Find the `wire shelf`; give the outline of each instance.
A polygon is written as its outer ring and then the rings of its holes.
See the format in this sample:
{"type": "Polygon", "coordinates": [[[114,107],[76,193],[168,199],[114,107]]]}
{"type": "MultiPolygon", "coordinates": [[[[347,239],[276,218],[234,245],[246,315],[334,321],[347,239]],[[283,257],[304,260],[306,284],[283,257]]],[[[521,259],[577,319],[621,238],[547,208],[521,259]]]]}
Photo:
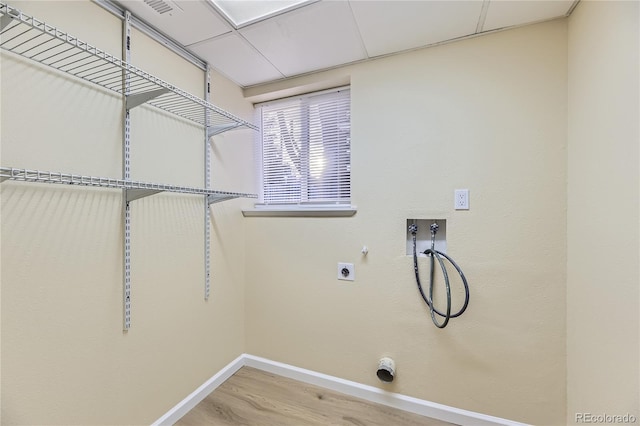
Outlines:
{"type": "Polygon", "coordinates": [[[64,173],[7,167],[0,167],[0,181],[9,180],[27,182],[71,185],[118,189],[122,189],[132,192],[127,197],[127,201],[131,201],[161,192],[167,192],[202,195],[206,195],[210,204],[237,198],[257,198],[256,194],[229,192],[198,188],[127,180],[64,173]]]}
{"type": "Polygon", "coordinates": [[[216,106],[182,90],[77,38],[0,1],[0,47],[3,49],[120,94],[124,94],[125,78],[127,82],[127,108],[132,108],[145,102],[160,109],[207,127],[208,136],[237,128],[249,128],[257,131],[256,126],[223,110],[216,106]]]}

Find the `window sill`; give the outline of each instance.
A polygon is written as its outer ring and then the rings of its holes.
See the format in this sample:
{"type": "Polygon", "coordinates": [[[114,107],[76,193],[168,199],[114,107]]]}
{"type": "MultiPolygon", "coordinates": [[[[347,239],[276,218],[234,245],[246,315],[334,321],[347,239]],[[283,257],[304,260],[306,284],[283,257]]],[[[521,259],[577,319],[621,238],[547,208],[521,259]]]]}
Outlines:
{"type": "Polygon", "coordinates": [[[357,209],[354,205],[350,207],[332,208],[290,208],[288,209],[283,207],[277,208],[271,207],[242,210],[243,217],[352,217],[357,213],[357,209]]]}

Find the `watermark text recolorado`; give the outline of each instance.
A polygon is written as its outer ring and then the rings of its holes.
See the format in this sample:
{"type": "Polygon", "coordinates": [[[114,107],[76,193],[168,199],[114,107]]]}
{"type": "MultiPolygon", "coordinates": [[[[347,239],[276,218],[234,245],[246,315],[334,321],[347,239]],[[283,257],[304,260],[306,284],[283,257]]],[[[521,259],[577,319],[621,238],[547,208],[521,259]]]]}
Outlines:
{"type": "Polygon", "coordinates": [[[599,413],[601,414],[588,413],[575,413],[575,419],[576,423],[593,424],[632,424],[637,422],[637,417],[631,414],[611,414],[599,413]]]}

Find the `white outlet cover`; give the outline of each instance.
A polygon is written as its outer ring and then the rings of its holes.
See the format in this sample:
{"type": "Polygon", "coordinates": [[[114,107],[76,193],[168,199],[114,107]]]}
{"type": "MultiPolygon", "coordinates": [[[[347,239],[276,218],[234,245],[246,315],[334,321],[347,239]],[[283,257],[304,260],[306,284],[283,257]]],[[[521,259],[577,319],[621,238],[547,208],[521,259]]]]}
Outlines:
{"type": "Polygon", "coordinates": [[[454,192],[454,206],[456,210],[469,210],[469,189],[456,189],[454,192]]]}
{"type": "Polygon", "coordinates": [[[355,280],[355,269],[353,263],[345,263],[339,262],[337,268],[337,276],[338,280],[342,280],[353,281],[355,280]]]}

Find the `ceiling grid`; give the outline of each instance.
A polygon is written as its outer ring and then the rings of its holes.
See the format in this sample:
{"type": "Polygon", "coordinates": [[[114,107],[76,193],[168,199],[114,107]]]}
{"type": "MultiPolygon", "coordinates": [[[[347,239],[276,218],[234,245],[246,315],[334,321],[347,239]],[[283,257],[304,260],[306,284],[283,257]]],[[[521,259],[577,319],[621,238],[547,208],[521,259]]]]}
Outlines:
{"type": "MultiPolygon", "coordinates": [[[[528,0],[510,1],[488,0],[315,0],[303,2],[288,1],[284,10],[267,14],[264,18],[256,17],[237,24],[210,0],[99,0],[98,3],[110,2],[131,12],[135,16],[171,39],[184,46],[187,51],[207,62],[217,71],[244,88],[426,47],[494,31],[564,17],[572,11],[578,0],[528,0]],[[165,1],[171,10],[158,3],[165,1]]],[[[236,3],[266,3],[248,1],[236,3]]]]}

